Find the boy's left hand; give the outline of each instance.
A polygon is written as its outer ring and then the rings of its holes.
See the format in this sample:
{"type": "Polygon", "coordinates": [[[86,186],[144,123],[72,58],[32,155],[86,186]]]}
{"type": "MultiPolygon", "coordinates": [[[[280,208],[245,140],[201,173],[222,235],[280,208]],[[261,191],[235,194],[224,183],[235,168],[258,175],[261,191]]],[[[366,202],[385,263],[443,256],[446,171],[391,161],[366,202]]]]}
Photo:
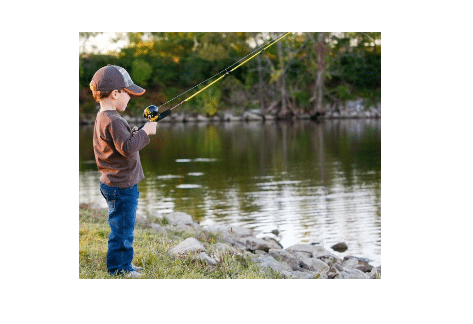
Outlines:
{"type": "Polygon", "coordinates": [[[134,127],[133,127],[132,131],[132,135],[135,135],[136,132],[138,132],[138,127],[136,126],[134,127]]]}

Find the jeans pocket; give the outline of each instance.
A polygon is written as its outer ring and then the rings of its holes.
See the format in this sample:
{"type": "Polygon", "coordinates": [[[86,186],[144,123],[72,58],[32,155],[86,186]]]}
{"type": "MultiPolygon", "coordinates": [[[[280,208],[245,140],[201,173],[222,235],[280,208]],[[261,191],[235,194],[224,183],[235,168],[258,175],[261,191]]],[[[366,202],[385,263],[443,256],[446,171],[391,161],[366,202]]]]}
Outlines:
{"type": "Polygon", "coordinates": [[[100,190],[108,205],[110,213],[111,212],[115,210],[116,197],[116,193],[115,192],[111,193],[104,191],[102,189],[100,190]]]}

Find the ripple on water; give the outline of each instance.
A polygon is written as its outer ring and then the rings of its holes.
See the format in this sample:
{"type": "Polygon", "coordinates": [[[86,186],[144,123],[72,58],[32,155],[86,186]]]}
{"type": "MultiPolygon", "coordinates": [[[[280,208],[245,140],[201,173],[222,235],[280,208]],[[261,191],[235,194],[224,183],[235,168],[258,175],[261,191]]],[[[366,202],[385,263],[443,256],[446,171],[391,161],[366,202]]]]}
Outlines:
{"type": "Polygon", "coordinates": [[[202,185],[194,184],[179,184],[181,185],[177,185],[176,188],[185,189],[189,189],[200,188],[201,186],[202,185]]]}

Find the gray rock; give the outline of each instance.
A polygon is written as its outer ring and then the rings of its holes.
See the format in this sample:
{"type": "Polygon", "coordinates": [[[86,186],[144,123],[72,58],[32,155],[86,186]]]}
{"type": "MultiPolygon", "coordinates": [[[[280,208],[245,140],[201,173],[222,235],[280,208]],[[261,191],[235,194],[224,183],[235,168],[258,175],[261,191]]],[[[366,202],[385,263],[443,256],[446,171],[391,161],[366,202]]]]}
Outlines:
{"type": "Polygon", "coordinates": [[[185,213],[181,212],[174,212],[166,216],[166,220],[167,219],[170,225],[191,225],[193,224],[193,220],[191,216],[185,213]]]}
{"type": "Polygon", "coordinates": [[[332,249],[338,252],[345,252],[348,248],[347,244],[345,242],[341,242],[336,244],[332,246],[331,245],[331,250],[332,249]]]}
{"type": "Polygon", "coordinates": [[[314,258],[327,257],[331,257],[335,259],[339,259],[337,257],[330,252],[325,249],[322,245],[301,244],[298,244],[291,246],[286,249],[289,252],[302,252],[310,255],[308,256],[314,258]]]}
{"type": "Polygon", "coordinates": [[[253,231],[250,229],[238,226],[228,226],[226,230],[232,235],[237,238],[240,238],[253,235],[253,231]]]}
{"type": "Polygon", "coordinates": [[[227,238],[226,242],[227,241],[232,241],[229,243],[233,243],[237,240],[236,239],[248,236],[252,236],[254,232],[250,229],[238,226],[218,225],[212,225],[214,226],[209,226],[203,229],[205,232],[212,233],[215,235],[219,235],[220,234],[222,238],[227,238]],[[233,239],[229,239],[229,236],[233,237],[231,238],[233,239]]]}
{"type": "Polygon", "coordinates": [[[257,256],[252,258],[253,261],[257,263],[260,267],[264,269],[269,267],[276,271],[280,272],[284,272],[285,271],[291,273],[291,269],[287,264],[276,261],[274,258],[268,255],[259,255],[257,256]]]}
{"type": "Polygon", "coordinates": [[[195,258],[197,258],[206,263],[213,266],[213,265],[217,265],[217,260],[209,256],[204,252],[199,252],[201,253],[196,254],[195,258]]]}
{"type": "Polygon", "coordinates": [[[203,231],[208,234],[212,234],[216,236],[218,239],[231,244],[233,245],[237,242],[235,237],[228,231],[226,226],[209,226],[211,227],[204,228],[203,231]]]}
{"type": "Polygon", "coordinates": [[[206,252],[206,250],[204,246],[197,240],[196,239],[191,237],[186,239],[168,251],[168,253],[172,256],[176,256],[186,254],[190,252],[194,252],[197,253],[202,252],[206,252]]]}
{"type": "Polygon", "coordinates": [[[299,263],[302,269],[305,269],[310,271],[314,271],[318,273],[324,272],[328,272],[329,270],[329,266],[324,262],[318,259],[312,258],[303,258],[299,263]]]}
{"type": "Polygon", "coordinates": [[[238,239],[237,242],[246,246],[248,250],[254,251],[257,250],[262,250],[266,252],[268,252],[270,248],[270,243],[262,239],[254,237],[255,236],[246,236],[238,239]]]}
{"type": "Polygon", "coordinates": [[[277,261],[281,261],[286,263],[290,266],[292,270],[300,270],[299,260],[300,262],[301,258],[299,255],[291,253],[285,250],[275,249],[270,249],[268,253],[270,253],[268,254],[277,260],[277,261]]]}
{"type": "Polygon", "coordinates": [[[373,267],[370,273],[370,275],[369,273],[371,279],[381,278],[381,267],[373,267]]]}
{"type": "Polygon", "coordinates": [[[221,118],[217,115],[213,115],[215,116],[209,117],[209,121],[214,122],[220,122],[221,120],[221,118]]]}
{"type": "Polygon", "coordinates": [[[222,120],[225,121],[241,121],[241,117],[235,116],[232,114],[228,113],[224,113],[222,120]]]}
{"type": "Polygon", "coordinates": [[[370,276],[357,269],[347,267],[345,268],[344,268],[342,272],[340,272],[339,276],[336,278],[339,279],[368,279],[371,277],[370,276]]]}
{"type": "Polygon", "coordinates": [[[209,118],[205,116],[199,115],[197,115],[196,120],[196,121],[201,122],[205,122],[209,121],[209,118]]]}
{"type": "Polygon", "coordinates": [[[370,272],[373,268],[372,266],[368,264],[368,262],[364,259],[351,256],[346,256],[348,257],[345,257],[342,263],[342,267],[348,267],[357,269],[363,272],[370,272]]]}
{"type": "Polygon", "coordinates": [[[165,228],[162,226],[156,223],[151,223],[149,226],[149,227],[158,231],[165,231],[165,228]]]}
{"type": "Polygon", "coordinates": [[[242,117],[244,120],[249,121],[262,121],[263,119],[263,117],[259,115],[249,112],[245,112],[242,117]]]}
{"type": "Polygon", "coordinates": [[[283,248],[281,244],[274,239],[272,238],[262,238],[268,245],[270,249],[281,249],[283,248]]]}

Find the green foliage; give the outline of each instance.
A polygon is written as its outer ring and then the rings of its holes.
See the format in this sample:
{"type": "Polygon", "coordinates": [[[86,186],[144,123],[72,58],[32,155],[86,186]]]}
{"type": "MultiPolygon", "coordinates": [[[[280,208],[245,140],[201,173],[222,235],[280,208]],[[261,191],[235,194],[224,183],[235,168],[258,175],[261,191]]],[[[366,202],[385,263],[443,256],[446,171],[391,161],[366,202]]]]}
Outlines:
{"type": "MultiPolygon", "coordinates": [[[[186,91],[240,60],[256,48],[250,46],[256,38],[259,45],[269,40],[269,33],[222,33],[170,32],[148,33],[128,33],[130,45],[114,55],[81,54],[79,58],[80,113],[92,113],[95,106],[92,96],[86,90],[94,73],[100,68],[108,64],[115,64],[123,67],[129,71],[135,83],[146,88],[148,96],[138,103],[135,98],[129,102],[130,113],[140,110],[139,105],[160,104],[154,100],[164,102],[186,91]]],[[[374,103],[380,101],[381,77],[381,48],[374,43],[382,38],[380,33],[368,33],[345,32],[343,33],[326,33],[324,61],[324,100],[335,101],[349,100],[360,97],[374,103]]],[[[300,108],[310,107],[313,103],[315,76],[318,69],[316,43],[320,33],[293,33],[281,40],[282,52],[278,51],[277,45],[271,46],[258,57],[262,73],[263,92],[269,97],[264,100],[268,103],[277,99],[280,91],[281,78],[285,76],[285,83],[289,95],[300,108]],[[280,67],[284,66],[284,74],[280,67]]],[[[213,115],[221,108],[229,107],[240,109],[257,106],[260,80],[257,67],[257,59],[253,59],[234,71],[221,82],[209,88],[218,88],[189,101],[182,109],[201,111],[202,105],[206,114],[213,115]]],[[[86,41],[91,35],[83,34],[80,41],[86,41]]],[[[196,89],[181,97],[183,99],[195,92],[196,89]]]]}
{"type": "Polygon", "coordinates": [[[207,116],[214,116],[219,108],[219,104],[221,95],[220,87],[219,89],[216,85],[215,87],[211,87],[203,91],[201,98],[200,96],[201,101],[201,105],[202,105],[207,116]]]}
{"type": "Polygon", "coordinates": [[[341,84],[336,87],[336,93],[337,97],[343,101],[350,100],[348,99],[353,99],[353,97],[351,94],[350,87],[346,84],[341,84]]]}
{"type": "Polygon", "coordinates": [[[133,61],[131,75],[132,79],[135,83],[143,86],[147,86],[148,82],[147,83],[148,80],[152,74],[152,68],[150,64],[149,64],[145,61],[141,59],[136,59],[138,60],[133,61]]]}

